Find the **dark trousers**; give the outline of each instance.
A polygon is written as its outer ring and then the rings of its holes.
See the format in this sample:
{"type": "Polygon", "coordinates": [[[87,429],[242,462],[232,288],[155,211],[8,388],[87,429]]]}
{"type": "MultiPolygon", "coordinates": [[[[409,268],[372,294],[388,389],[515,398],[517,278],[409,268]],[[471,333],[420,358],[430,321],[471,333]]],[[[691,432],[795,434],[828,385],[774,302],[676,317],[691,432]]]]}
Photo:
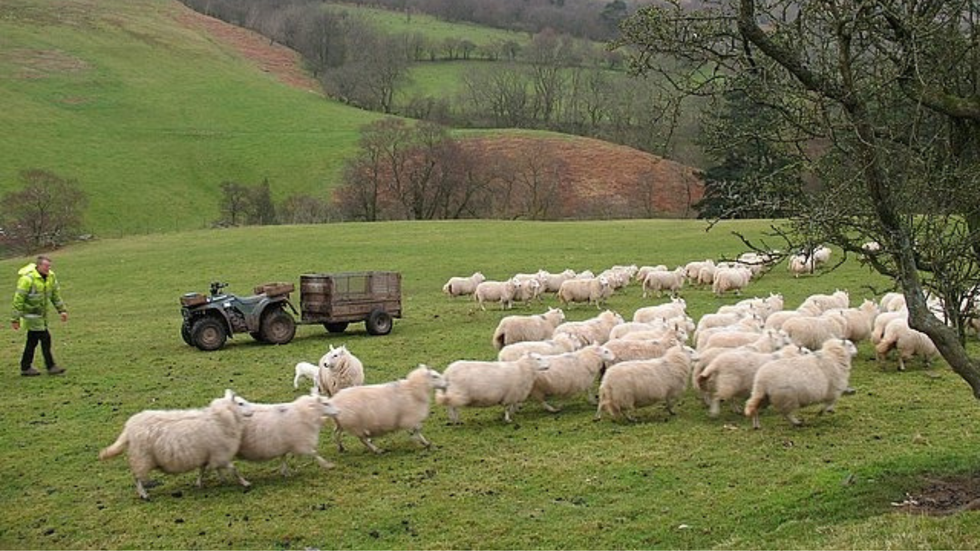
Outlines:
{"type": "Polygon", "coordinates": [[[47,329],[40,331],[28,331],[26,344],[23,353],[21,361],[21,370],[28,370],[32,365],[37,345],[40,342],[46,368],[50,369],[56,365],[51,352],[51,335],[47,329]]]}

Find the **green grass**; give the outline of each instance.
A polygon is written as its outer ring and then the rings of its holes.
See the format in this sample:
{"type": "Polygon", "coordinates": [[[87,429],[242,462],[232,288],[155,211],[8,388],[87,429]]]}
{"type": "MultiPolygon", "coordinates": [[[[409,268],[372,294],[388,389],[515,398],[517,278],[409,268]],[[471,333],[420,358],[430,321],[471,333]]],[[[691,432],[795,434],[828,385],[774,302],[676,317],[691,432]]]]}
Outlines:
{"type": "MultiPolygon", "coordinates": [[[[602,269],[616,263],[675,263],[737,253],[742,249],[728,231],[735,228],[754,236],[766,226],[758,222],[725,223],[708,233],[695,221],[617,221],[581,223],[481,222],[393,223],[255,228],[165,234],[79,244],[58,252],[54,261],[73,317],[54,326],[55,355],[69,370],[65,377],[20,378],[16,369],[24,334],[5,330],[0,355],[4,417],[1,425],[0,548],[978,548],[977,512],[937,519],[896,514],[888,502],[901,501],[923,473],[976,473],[979,414],[967,386],[944,365],[927,372],[917,365],[904,373],[868,361],[870,348],[863,344],[851,381],[859,393],[843,398],[835,415],[819,417],[805,410],[806,427],[797,429],[767,410],[761,431],[752,431],[744,418],[728,412],[712,421],[692,394],[687,394],[673,419],[656,406],[642,410],[640,424],[592,423],[593,408],[582,400],[568,401],[558,416],[527,403],[512,425],[502,423],[500,408],[462,411],[464,426],[447,427],[445,410],[436,406],[424,429],[435,447],[422,451],[402,433],[375,439],[390,452],[377,458],[348,438],[348,452],[338,455],[326,433],[319,449],[337,468],[324,472],[307,460],[292,460],[293,477],[280,479],[276,463],[238,465],[255,487],[250,493],[210,477],[203,490],[193,487],[194,474],[161,476],[148,504],[137,499],[125,460],[96,461],[97,450],[113,442],[127,417],[143,409],[200,407],[229,387],[257,402],[292,400],[292,368],[297,360],[316,360],[330,344],[345,344],[365,362],[368,382],[393,380],[423,361],[440,370],[455,359],[493,357],[490,335],[504,311],[478,311],[469,300],[450,300],[439,291],[446,278],[480,269],[493,278],[536,269],[602,269]],[[260,281],[295,280],[303,272],[384,269],[403,272],[405,314],[388,337],[368,337],[359,326],[337,337],[316,326],[301,326],[293,343],[279,347],[261,346],[240,335],[221,351],[203,354],[184,345],[179,337],[178,296],[220,278],[243,294],[260,281]]],[[[751,286],[747,295],[783,292],[790,308],[808,294],[847,287],[855,301],[866,295],[865,285],[883,283],[851,262],[830,275],[793,279],[781,267],[751,286]]],[[[716,299],[706,289],[683,290],[695,318],[737,298],[716,299]]],[[[611,307],[627,315],[645,303],[635,285],[610,300],[611,307]]],[[[26,258],[0,261],[9,283],[26,258]]],[[[569,320],[593,316],[596,310],[582,307],[568,310],[569,320]]],[[[535,313],[544,306],[507,313],[535,313]]]]}
{"type": "Polygon", "coordinates": [[[375,119],[378,115],[340,105],[317,94],[288,87],[214,39],[179,23],[177,17],[189,10],[170,0],[0,0],[0,105],[0,194],[20,186],[18,171],[29,168],[43,168],[79,180],[91,197],[86,223],[96,234],[113,235],[201,228],[217,217],[220,181],[235,180],[252,185],[268,177],[277,200],[299,191],[323,197],[338,183],[343,160],[355,149],[359,127],[375,119]]]}
{"type": "Polygon", "coordinates": [[[466,39],[480,47],[500,42],[514,41],[523,46],[530,42],[531,34],[488,27],[465,22],[453,22],[442,20],[430,15],[414,13],[408,19],[404,13],[389,10],[349,4],[330,2],[328,5],[361,17],[373,24],[379,29],[392,34],[411,33],[421,33],[430,41],[440,43],[447,39],[466,39]]]}

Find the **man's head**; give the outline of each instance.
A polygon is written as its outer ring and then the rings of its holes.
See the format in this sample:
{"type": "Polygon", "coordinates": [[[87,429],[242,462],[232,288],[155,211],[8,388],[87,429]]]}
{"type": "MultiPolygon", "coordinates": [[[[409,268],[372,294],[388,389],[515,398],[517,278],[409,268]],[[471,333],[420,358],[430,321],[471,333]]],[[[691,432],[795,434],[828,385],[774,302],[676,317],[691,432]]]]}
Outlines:
{"type": "Polygon", "coordinates": [[[48,275],[51,266],[52,260],[47,256],[43,255],[39,255],[36,260],[36,264],[37,270],[40,274],[44,275],[48,275]]]}

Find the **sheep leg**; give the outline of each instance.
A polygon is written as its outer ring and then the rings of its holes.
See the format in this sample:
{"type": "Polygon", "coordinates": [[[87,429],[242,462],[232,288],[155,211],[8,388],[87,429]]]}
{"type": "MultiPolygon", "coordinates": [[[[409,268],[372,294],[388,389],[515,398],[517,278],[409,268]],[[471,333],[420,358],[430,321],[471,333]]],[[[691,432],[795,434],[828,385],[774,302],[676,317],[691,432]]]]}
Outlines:
{"type": "Polygon", "coordinates": [[[791,412],[784,414],[784,417],[792,424],[797,427],[802,426],[802,421],[798,418],[791,412]]]}
{"type": "Polygon", "coordinates": [[[281,461],[280,470],[279,468],[281,476],[286,477],[290,476],[289,475],[289,470],[287,462],[284,456],[281,461]]]}
{"type": "Polygon", "coordinates": [[[665,403],[665,408],[668,413],[672,416],[676,415],[676,413],[673,408],[673,401],[671,400],[666,400],[665,403]]]}
{"type": "Polygon", "coordinates": [[[365,436],[361,436],[360,439],[365,446],[369,449],[376,454],[383,454],[384,450],[380,448],[373,444],[373,443],[369,438],[365,436]]]}
{"type": "Polygon", "coordinates": [[[339,452],[344,452],[345,448],[342,442],[342,432],[339,426],[334,428],[334,439],[337,446],[339,452]]]}
{"type": "Polygon", "coordinates": [[[411,437],[413,439],[420,443],[420,444],[426,448],[428,448],[431,446],[431,442],[427,440],[421,432],[421,427],[416,427],[410,431],[411,437]]]}
{"type": "Polygon", "coordinates": [[[561,411],[561,409],[553,406],[548,403],[544,400],[541,400],[541,404],[543,408],[547,411],[551,413],[557,413],[561,411]]]}
{"type": "Polygon", "coordinates": [[[144,486],[142,481],[138,478],[136,478],[136,489],[138,494],[141,499],[149,501],[149,496],[144,486]]]}
{"type": "Polygon", "coordinates": [[[709,412],[709,417],[715,418],[719,416],[720,412],[721,399],[716,397],[711,400],[709,412]]]}
{"type": "Polygon", "coordinates": [[[294,378],[294,389],[298,389],[298,385],[300,377],[300,375],[301,374],[297,373],[294,378]]]}
{"type": "Polygon", "coordinates": [[[593,418],[593,422],[600,421],[602,416],[603,404],[599,403],[595,414],[593,418]]]}
{"type": "Polygon", "coordinates": [[[335,465],[331,462],[322,458],[319,454],[314,454],[314,458],[319,465],[321,467],[325,469],[332,469],[335,465]]]}
{"type": "Polygon", "coordinates": [[[512,413],[516,413],[516,405],[512,404],[505,407],[504,412],[504,418],[505,422],[509,423],[513,422],[511,417],[512,413]]]}
{"type": "Polygon", "coordinates": [[[198,476],[196,480],[196,486],[199,488],[203,487],[203,479],[206,467],[206,465],[202,465],[199,470],[198,476]]]}
{"type": "Polygon", "coordinates": [[[454,406],[447,406],[447,413],[449,418],[450,424],[455,425],[460,423],[459,413],[458,409],[454,406]]]}
{"type": "Polygon", "coordinates": [[[758,413],[756,413],[751,416],[753,429],[757,430],[761,429],[761,425],[758,413]]]}
{"type": "Polygon", "coordinates": [[[239,484],[245,488],[249,488],[252,484],[247,480],[238,472],[236,468],[230,461],[226,468],[228,470],[235,476],[239,484]]]}
{"type": "Polygon", "coordinates": [[[898,371],[905,371],[905,364],[903,355],[900,354],[898,359],[899,365],[898,371]]]}

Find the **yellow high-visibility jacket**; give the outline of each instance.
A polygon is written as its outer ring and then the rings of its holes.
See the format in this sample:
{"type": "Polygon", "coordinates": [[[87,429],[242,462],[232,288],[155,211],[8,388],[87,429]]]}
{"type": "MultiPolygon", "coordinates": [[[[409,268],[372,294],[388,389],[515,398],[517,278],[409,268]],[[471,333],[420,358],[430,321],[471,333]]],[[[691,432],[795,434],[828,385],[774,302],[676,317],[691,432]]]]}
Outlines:
{"type": "Polygon", "coordinates": [[[29,331],[42,331],[48,328],[48,304],[51,303],[59,313],[67,311],[67,307],[61,298],[59,284],[54,272],[50,270],[46,279],[37,271],[35,263],[31,263],[18,271],[19,277],[13,299],[13,310],[11,321],[24,320],[24,324],[29,331]]]}

